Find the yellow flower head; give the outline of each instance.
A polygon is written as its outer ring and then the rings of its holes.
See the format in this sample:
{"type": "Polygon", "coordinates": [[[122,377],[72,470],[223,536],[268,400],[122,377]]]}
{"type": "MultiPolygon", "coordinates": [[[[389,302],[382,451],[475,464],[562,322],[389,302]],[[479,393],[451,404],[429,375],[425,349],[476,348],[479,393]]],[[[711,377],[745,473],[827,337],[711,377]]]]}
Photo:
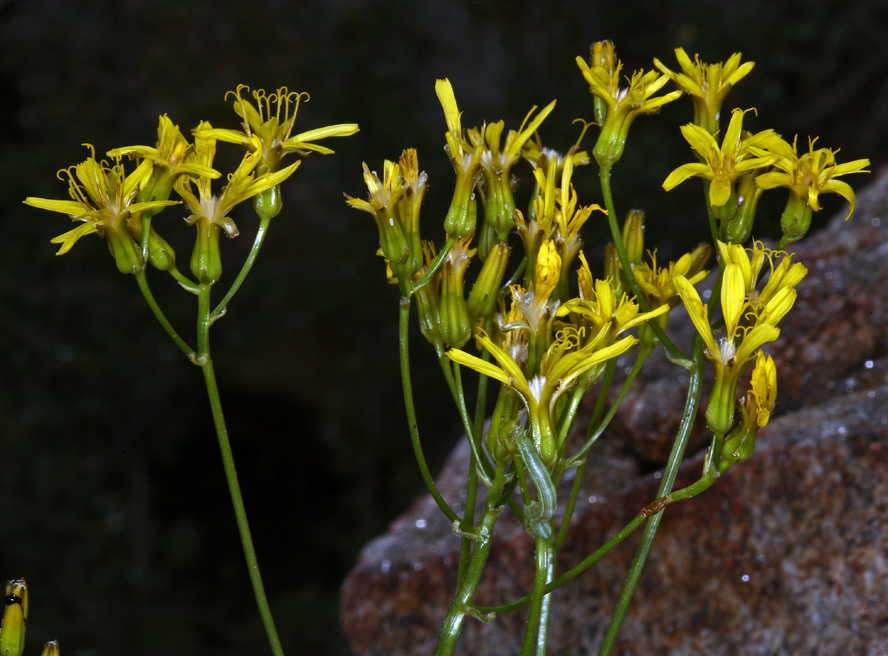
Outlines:
{"type": "MultiPolygon", "coordinates": [[[[293,174],[301,162],[297,162],[281,170],[274,172],[258,173],[257,168],[262,160],[261,152],[247,152],[235,172],[229,175],[225,186],[220,195],[213,195],[211,187],[212,177],[201,175],[196,178],[197,196],[192,190],[190,177],[179,177],[174,186],[191,212],[186,221],[190,224],[201,222],[221,227],[231,239],[240,234],[237,226],[228,214],[235,206],[248,199],[281,183],[293,174]]],[[[216,132],[208,122],[201,122],[195,131],[195,156],[198,163],[211,170],[216,148],[216,138],[212,135],[216,132]]]]}
{"type": "Polygon", "coordinates": [[[560,332],[543,358],[546,368],[528,381],[522,368],[507,351],[496,345],[484,331],[478,331],[478,341],[493,357],[497,364],[492,363],[457,349],[447,350],[447,356],[454,361],[495,379],[519,393],[524,401],[533,432],[535,444],[547,466],[552,463],[557,453],[552,416],[555,403],[561,395],[572,387],[582,375],[597,365],[623,353],[637,341],[634,337],[628,336],[618,342],[599,350],[592,344],[578,349],[577,333],[568,331],[560,332]]]}
{"type": "Polygon", "coordinates": [[[700,61],[699,55],[695,55],[695,62],[691,61],[683,48],[676,48],[675,53],[681,69],[681,73],[673,72],[655,58],[654,62],[657,68],[672,79],[680,90],[691,97],[695,108],[694,124],[704,128],[711,134],[715,134],[719,128],[719,116],[724,99],[735,84],[749,73],[755,65],[752,61],[740,65],[741,53],[734,53],[725,63],[707,64],[700,61]]]}
{"type": "Polygon", "coordinates": [[[259,173],[275,173],[280,169],[282,158],[291,153],[306,155],[313,151],[331,155],[333,150],[313,142],[326,138],[350,136],[359,131],[358,124],[341,124],[315,129],[290,137],[301,101],[309,101],[308,93],[290,92],[285,86],[268,95],[262,88],[251,92],[255,105],[243,97],[244,93],[251,90],[245,85],[239,85],[236,90],[226,93],[234,96],[234,110],[241,117],[244,132],[206,127],[197,130],[205,130],[200,136],[241,145],[252,153],[260,153],[259,173]]]}
{"type": "Polygon", "coordinates": [[[840,176],[852,173],[869,172],[865,169],[871,162],[867,159],[861,159],[838,165],[835,158],[836,151],[826,148],[814,149],[815,139],[809,139],[809,152],[797,155],[797,137],[791,146],[781,138],[769,139],[763,147],[769,154],[775,156],[773,163],[776,170],[758,176],[755,181],[759,187],[766,189],[785,187],[807,201],[808,206],[814,211],[820,211],[819,193],[837,193],[850,203],[848,219],[854,211],[856,197],[853,190],[847,183],[834,179],[840,176]]]}
{"type": "Polygon", "coordinates": [[[222,176],[219,172],[198,162],[192,145],[182,135],[178,126],[174,124],[166,114],[159,118],[157,147],[137,146],[129,146],[108,151],[108,157],[119,157],[123,155],[145,158],[153,163],[151,178],[143,187],[140,197],[144,200],[166,200],[177,177],[181,175],[200,176],[215,180],[222,176]]]}
{"type": "Polygon", "coordinates": [[[537,298],[543,301],[548,300],[558,283],[561,273],[561,258],[556,249],[555,242],[551,240],[548,240],[543,243],[538,255],[536,263],[536,267],[535,284],[534,288],[537,298]]]}
{"type": "Polygon", "coordinates": [[[705,129],[693,124],[688,124],[681,127],[682,133],[693,149],[706,163],[691,163],[683,165],[673,171],[663,183],[663,188],[668,191],[687,179],[695,176],[702,177],[711,181],[709,193],[710,204],[714,207],[724,206],[730,199],[734,191],[734,183],[744,172],[771,164],[776,160],[776,156],[767,154],[759,155],[751,148],[766,144],[779,137],[770,129],[742,139],[742,125],[744,110],[735,109],[720,146],[713,136],[705,129]]]}
{"type": "Polygon", "coordinates": [[[761,265],[755,263],[761,251],[758,247],[751,249],[751,258],[746,255],[739,246],[727,246],[720,242],[719,247],[726,261],[721,291],[721,307],[725,325],[726,336],[717,341],[712,331],[707,308],[690,282],[682,276],[675,277],[675,283],[693,324],[702,338],[706,348],[706,356],[715,363],[716,378],[707,415],[711,430],[724,434],[732,428],[737,381],[758,349],[779,337],[781,331],[775,326],[791,308],[797,296],[795,288],[807,272],[803,265],[790,265],[788,257],[776,268],[772,267],[773,285],[770,281],[760,293],[750,289],[751,272],[761,265]],[[741,263],[740,258],[746,258],[746,264],[741,263]]]}
{"type": "Polygon", "coordinates": [[[136,202],[140,187],[151,173],[152,165],[151,160],[145,160],[127,176],[118,155],[113,166],[102,160],[96,160],[93,146],[88,146],[93,154],[83,162],[59,172],[60,179],[65,175],[68,179],[70,200],[55,200],[29,197],[23,203],[35,207],[69,215],[73,220],[82,221],[81,225],[51,240],[61,245],[58,255],[66,253],[82,236],[95,233],[106,239],[120,271],[124,273],[131,273],[143,264],[141,254],[129,232],[127,222],[134,213],[153,210],[165,206],[177,204],[177,201],[155,201],[140,203],[136,202]]]}
{"type": "Polygon", "coordinates": [[[636,71],[628,80],[628,87],[620,87],[620,74],[623,64],[618,61],[612,69],[606,68],[601,62],[593,59],[591,68],[580,56],[576,60],[584,77],[590,86],[590,91],[606,105],[606,117],[594,150],[594,155],[600,166],[609,167],[621,157],[629,127],[636,116],[645,113],[657,113],[663,105],[676,99],[682,94],[679,90],[662,96],[653,96],[669,80],[668,76],[652,71],[646,73],[642,70],[636,71]]]}
{"type": "Polygon", "coordinates": [[[569,300],[558,308],[555,316],[560,317],[572,314],[576,316],[578,324],[586,328],[586,344],[600,346],[611,344],[619,334],[634,327],[642,325],[651,319],[668,311],[668,306],[663,306],[642,314],[638,305],[625,294],[620,294],[611,280],[593,280],[584,257],[581,257],[582,264],[580,274],[583,297],[569,300]]]}
{"type": "Polygon", "coordinates": [[[484,183],[482,200],[484,204],[485,220],[497,232],[496,236],[499,241],[506,241],[510,230],[515,226],[514,215],[516,210],[512,187],[511,168],[520,158],[524,145],[554,108],[557,101],[553,101],[531,120],[531,117],[537,108],[534,105],[525,117],[518,131],[509,130],[501,149],[500,144],[505,125],[504,121],[484,125],[480,128],[473,128],[466,132],[475,150],[482,148],[480,164],[484,183]]]}
{"type": "Polygon", "coordinates": [[[708,271],[702,268],[711,255],[712,249],[706,244],[701,244],[694,252],[685,254],[675,262],[671,262],[665,267],[658,267],[656,257],[656,250],[649,252],[650,264],[643,262],[634,266],[632,272],[640,290],[647,300],[650,307],[658,307],[662,305],[672,305],[679,294],[675,284],[676,277],[681,276],[687,279],[689,283],[693,285],[701,281],[708,275],[708,271]]]}
{"type": "Polygon", "coordinates": [[[570,159],[575,167],[588,164],[590,159],[587,151],[580,151],[579,146],[586,131],[591,124],[577,118],[574,122],[581,121],[585,124],[576,143],[564,155],[553,149],[543,146],[539,133],[537,132],[534,139],[529,139],[525,142],[522,152],[522,158],[530,164],[533,169],[548,170],[550,164],[554,162],[556,167],[556,174],[560,173],[566,161],[570,159]]]}
{"type": "Polygon", "coordinates": [[[364,180],[369,192],[368,200],[354,198],[346,194],[347,204],[356,209],[367,212],[374,217],[380,236],[380,243],[385,256],[396,269],[407,267],[397,275],[409,277],[423,266],[423,257],[419,226],[420,208],[427,186],[428,174],[419,170],[416,149],[406,149],[398,162],[385,160],[382,180],[363,163],[364,180]]]}
{"type": "Polygon", "coordinates": [[[766,427],[776,402],[777,388],[777,380],[776,367],[772,356],[765,356],[763,351],[759,350],[756,357],[756,363],[752,373],[751,388],[747,396],[745,406],[740,409],[744,411],[744,420],[750,423],[754,421],[759,428],[766,427]]]}
{"type": "Polygon", "coordinates": [[[445,151],[448,155],[457,177],[452,201],[444,223],[444,228],[448,235],[455,235],[461,238],[475,232],[477,211],[474,199],[474,190],[481,174],[481,161],[484,150],[482,143],[473,146],[466,140],[461,123],[461,117],[450,80],[446,79],[436,81],[435,90],[443,109],[448,129],[445,135],[445,151]]]}

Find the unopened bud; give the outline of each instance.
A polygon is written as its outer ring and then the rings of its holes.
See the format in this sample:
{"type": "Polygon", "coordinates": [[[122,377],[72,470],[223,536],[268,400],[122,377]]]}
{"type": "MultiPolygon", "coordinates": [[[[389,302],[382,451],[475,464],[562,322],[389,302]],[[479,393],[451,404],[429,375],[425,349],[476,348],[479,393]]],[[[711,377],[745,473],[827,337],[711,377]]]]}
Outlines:
{"type": "Polygon", "coordinates": [[[803,238],[810,227],[812,216],[812,209],[805,198],[801,196],[791,189],[790,195],[781,218],[781,227],[783,231],[783,236],[779,242],[778,249],[782,249],[787,245],[803,238]]]}
{"type": "Polygon", "coordinates": [[[219,225],[203,220],[199,220],[195,223],[196,229],[196,238],[190,264],[192,273],[201,284],[215,284],[221,276],[222,268],[219,244],[221,230],[219,225]]]}
{"type": "Polygon", "coordinates": [[[465,174],[457,173],[457,179],[451,204],[444,222],[444,230],[448,235],[463,238],[474,233],[477,221],[477,208],[475,201],[474,191],[480,166],[480,157],[479,164],[471,167],[465,174]]]}
{"type": "Polygon", "coordinates": [[[253,201],[254,210],[261,220],[269,220],[279,214],[282,208],[282,197],[279,184],[254,196],[253,201]]]}
{"type": "Polygon", "coordinates": [[[746,242],[752,234],[754,219],[758,201],[762,192],[755,183],[756,176],[763,173],[764,169],[757,169],[748,172],[740,177],[737,183],[737,213],[726,225],[725,234],[729,243],[742,244],[746,242]]]}
{"type": "Polygon", "coordinates": [[[467,307],[471,323],[476,323],[479,318],[489,316],[494,310],[499,292],[505,275],[510,253],[510,247],[505,242],[496,242],[485,260],[480,273],[469,295],[467,307]]]}
{"type": "Polygon", "coordinates": [[[632,209],[629,212],[624,223],[622,231],[622,237],[628,260],[632,264],[638,264],[642,262],[644,251],[644,228],[645,216],[644,212],[638,209],[632,209]]]}

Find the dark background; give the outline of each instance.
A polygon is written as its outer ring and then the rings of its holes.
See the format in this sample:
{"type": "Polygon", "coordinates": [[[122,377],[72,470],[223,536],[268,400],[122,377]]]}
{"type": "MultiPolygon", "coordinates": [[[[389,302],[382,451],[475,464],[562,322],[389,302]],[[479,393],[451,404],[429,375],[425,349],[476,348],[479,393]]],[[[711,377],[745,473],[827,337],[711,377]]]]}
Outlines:
{"type": "MultiPolygon", "coordinates": [[[[276,220],[253,274],[213,332],[215,362],[258,555],[282,639],[289,653],[346,654],[336,619],[338,585],[362,546],[421,491],[403,416],[397,370],[397,291],[385,283],[372,219],[345,206],[341,193],[364,196],[361,161],[380,171],[383,162],[414,146],[432,182],[423,211],[425,237],[439,239],[454,176],[442,151],[445,123],[433,89],[435,78],[450,77],[467,126],[503,118],[514,129],[531,106],[559,102],[541,130],[547,144],[563,151],[577,138],[574,117],[592,118],[591,97],[574,61],[595,39],[613,39],[628,69],[651,67],[654,56],[673,68],[677,45],[712,62],[739,51],[757,66],[728,99],[726,108],[756,106],[746,125],[756,131],[771,126],[786,137],[820,135],[819,145],[842,148],[841,161],[869,156],[874,170],[884,163],[888,136],[888,13],[885,2],[592,2],[369,2],[255,2],[30,0],[0,2],[0,197],[3,212],[0,281],[0,577],[26,576],[32,590],[28,653],[50,638],[60,638],[66,654],[263,653],[267,649],[249,586],[200,374],[169,341],[145,305],[132,278],[118,273],[102,241],[90,235],[61,259],[48,240],[73,226],[64,217],[21,205],[26,196],[65,198],[67,186],[55,178],[56,171],[86,158],[85,141],[101,152],[124,145],[155,143],[158,114],[167,113],[186,132],[200,120],[235,129],[238,119],[222,96],[240,83],[271,89],[284,85],[313,96],[300,110],[296,132],[334,123],[358,122],[360,134],[328,143],[338,154],[310,156],[284,188],[285,210],[276,220]]],[[[659,245],[662,259],[706,237],[698,182],[690,181],[666,195],[659,183],[691,154],[676,127],[691,120],[690,102],[681,98],[657,116],[637,119],[614,180],[619,212],[635,205],[648,211],[648,245],[659,245]]],[[[420,425],[434,469],[460,432],[430,357],[417,364],[420,425]]],[[[152,270],[154,292],[183,336],[193,342],[194,299],[152,270]]],[[[250,246],[256,223],[247,205],[234,213],[242,237],[223,245],[228,283],[250,246]]],[[[186,272],[191,231],[180,228],[182,211],[173,207],[158,218],[158,227],[176,246],[186,272]]],[[[774,220],[785,197],[773,192],[760,209],[755,236],[776,236],[774,220]]],[[[575,175],[582,203],[599,202],[591,166],[575,175]]],[[[601,219],[584,232],[590,259],[600,257],[601,219]]],[[[231,170],[241,153],[220,143],[218,163],[231,170]]],[[[827,196],[821,222],[842,208],[839,197],[827,196]]],[[[417,358],[432,353],[416,341],[417,358]]]]}

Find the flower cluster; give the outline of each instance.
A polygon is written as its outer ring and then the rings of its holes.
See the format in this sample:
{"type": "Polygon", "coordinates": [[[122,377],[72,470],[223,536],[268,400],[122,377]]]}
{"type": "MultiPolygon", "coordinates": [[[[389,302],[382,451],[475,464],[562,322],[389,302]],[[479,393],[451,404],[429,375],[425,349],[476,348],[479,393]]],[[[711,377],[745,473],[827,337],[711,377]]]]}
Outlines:
{"type": "Polygon", "coordinates": [[[68,179],[70,200],[27,198],[25,204],[67,215],[82,224],[51,241],[62,244],[58,254],[65,254],[83,236],[95,233],[106,240],[120,272],[142,274],[146,260],[192,289],[196,285],[177,270],[174,249],[161,237],[151,219],[167,206],[184,203],[190,213],[185,222],[197,228],[190,270],[200,284],[213,285],[222,274],[218,240],[222,232],[232,239],[240,233],[229,212],[244,200],[255,199],[254,206],[261,220],[267,221],[281,210],[279,185],[296,171],[299,161],[281,169],[280,160],[289,153],[334,152],[313,142],[323,138],[354,134],[359,128],[354,124],[334,125],[290,137],[299,103],[305,94],[291,94],[284,88],[267,96],[260,90],[253,93],[258,109],[241,96],[246,88],[242,84],[235,92],[235,110],[243,119],[244,132],[216,129],[204,121],[193,131],[195,141],[189,142],[166,115],[160,117],[156,147],[130,146],[107,151],[108,160],[98,159],[92,146],[90,158],[59,173],[68,179]],[[240,163],[220,192],[213,193],[212,182],[222,176],[213,166],[217,140],[240,144],[246,149],[240,163]],[[139,164],[127,174],[122,157],[140,160],[139,164]],[[174,190],[181,200],[169,200],[174,190]]]}

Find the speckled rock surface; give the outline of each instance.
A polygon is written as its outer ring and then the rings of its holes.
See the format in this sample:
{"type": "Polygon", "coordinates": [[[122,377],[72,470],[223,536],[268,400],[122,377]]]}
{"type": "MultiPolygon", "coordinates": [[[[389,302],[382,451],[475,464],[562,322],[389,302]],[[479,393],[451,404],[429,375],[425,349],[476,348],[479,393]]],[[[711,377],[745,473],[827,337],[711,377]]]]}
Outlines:
{"type": "MultiPolygon", "coordinates": [[[[755,457],[729,471],[704,495],[668,508],[614,654],[673,654],[888,655],[888,362],[886,344],[888,321],[888,176],[882,176],[858,196],[858,211],[848,223],[837,220],[794,250],[810,271],[793,312],[781,324],[783,335],[773,348],[781,387],[776,416],[760,434],[755,457]]],[[[384,535],[367,545],[342,589],[342,623],[355,655],[431,654],[454,586],[459,541],[431,498],[419,499],[384,535]]],[[[653,428],[675,419],[665,395],[678,374],[673,365],[653,363],[634,397],[621,409],[617,429],[604,442],[586,477],[573,528],[557,565],[562,572],[596,549],[655,497],[659,474],[639,475],[639,464],[659,461],[666,438],[653,428]]],[[[551,654],[596,654],[637,542],[637,534],[578,578],[556,591],[549,641],[551,654]]],[[[499,521],[487,573],[479,591],[477,603],[502,603],[529,591],[533,542],[507,512],[499,521]]],[[[457,653],[492,656],[518,653],[526,612],[519,610],[499,616],[490,624],[468,621],[457,653]]],[[[438,480],[446,497],[459,509],[459,491],[467,463],[466,445],[456,450],[438,480]]],[[[678,486],[695,481],[702,467],[702,454],[684,464],[678,486]]]]}

